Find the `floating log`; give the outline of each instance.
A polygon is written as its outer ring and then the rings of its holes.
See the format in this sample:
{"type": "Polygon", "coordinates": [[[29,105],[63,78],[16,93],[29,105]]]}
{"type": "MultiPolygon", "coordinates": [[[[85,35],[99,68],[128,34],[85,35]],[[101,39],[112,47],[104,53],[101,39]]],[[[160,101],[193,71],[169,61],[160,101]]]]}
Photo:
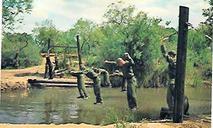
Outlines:
{"type": "MultiPolygon", "coordinates": [[[[47,80],[43,79],[39,80],[35,79],[28,79],[28,83],[32,86],[43,87],[77,87],[77,80],[76,82],[74,81],[70,81],[54,80],[47,80]]],[[[87,87],[91,87],[92,83],[93,82],[86,82],[85,85],[87,87]]]]}

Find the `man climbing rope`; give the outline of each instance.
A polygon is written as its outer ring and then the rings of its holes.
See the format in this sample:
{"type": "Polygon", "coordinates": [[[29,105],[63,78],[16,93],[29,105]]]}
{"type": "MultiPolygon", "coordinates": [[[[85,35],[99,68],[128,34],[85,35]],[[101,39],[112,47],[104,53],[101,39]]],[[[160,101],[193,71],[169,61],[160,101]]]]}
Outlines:
{"type": "Polygon", "coordinates": [[[77,79],[77,85],[80,96],[76,98],[79,98],[88,99],[88,95],[86,89],[84,79],[84,75],[82,71],[77,71],[79,72],[71,72],[71,75],[76,77],[77,79]]]}
{"type": "MultiPolygon", "coordinates": [[[[166,48],[162,43],[161,47],[161,51],[168,64],[168,68],[169,82],[169,86],[167,92],[167,103],[169,108],[168,113],[169,118],[173,112],[174,108],[174,94],[176,73],[176,52],[174,51],[169,51],[167,54],[166,49],[166,48]]],[[[184,114],[188,114],[189,102],[188,104],[188,99],[185,95],[184,108],[184,114]]]]}
{"type": "Polygon", "coordinates": [[[93,87],[94,93],[96,97],[96,102],[93,104],[102,104],[103,102],[103,100],[101,96],[101,80],[99,74],[94,72],[94,70],[88,70],[90,71],[86,71],[85,75],[93,81],[93,87]]]}
{"type": "Polygon", "coordinates": [[[101,86],[107,87],[111,87],[111,84],[109,76],[109,72],[107,70],[99,68],[93,68],[94,71],[99,74],[103,76],[103,82],[100,83],[104,85],[101,86]]]}

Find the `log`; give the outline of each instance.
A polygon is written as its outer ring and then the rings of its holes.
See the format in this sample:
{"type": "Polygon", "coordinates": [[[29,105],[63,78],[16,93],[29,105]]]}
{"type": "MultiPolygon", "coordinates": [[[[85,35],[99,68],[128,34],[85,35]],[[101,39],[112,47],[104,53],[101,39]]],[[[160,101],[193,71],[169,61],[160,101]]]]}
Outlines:
{"type": "MultiPolygon", "coordinates": [[[[52,83],[31,83],[31,86],[38,87],[77,87],[77,84],[66,84],[52,83]]],[[[89,85],[85,85],[85,87],[92,87],[89,85]]]]}
{"type": "MultiPolygon", "coordinates": [[[[38,86],[51,87],[77,87],[77,81],[69,81],[53,80],[47,80],[41,79],[43,80],[32,79],[28,79],[28,83],[32,86],[36,86],[40,87],[38,86]]],[[[89,87],[94,83],[90,82],[86,82],[85,85],[86,83],[86,87],[89,87]]]]}

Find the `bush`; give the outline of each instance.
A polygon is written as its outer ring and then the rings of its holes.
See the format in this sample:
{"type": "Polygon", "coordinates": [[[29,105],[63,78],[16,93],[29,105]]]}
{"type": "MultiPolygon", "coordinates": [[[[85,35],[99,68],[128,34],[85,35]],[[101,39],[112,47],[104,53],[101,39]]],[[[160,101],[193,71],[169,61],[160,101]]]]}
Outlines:
{"type": "Polygon", "coordinates": [[[37,65],[39,64],[41,60],[40,53],[40,48],[34,43],[32,38],[31,35],[25,35],[17,33],[15,34],[5,34],[2,41],[2,68],[21,68],[37,65]],[[18,67],[16,67],[16,65],[15,63],[17,59],[18,67]],[[18,57],[17,58],[14,56],[18,55],[18,57]],[[25,42],[27,41],[28,43],[25,42]]]}

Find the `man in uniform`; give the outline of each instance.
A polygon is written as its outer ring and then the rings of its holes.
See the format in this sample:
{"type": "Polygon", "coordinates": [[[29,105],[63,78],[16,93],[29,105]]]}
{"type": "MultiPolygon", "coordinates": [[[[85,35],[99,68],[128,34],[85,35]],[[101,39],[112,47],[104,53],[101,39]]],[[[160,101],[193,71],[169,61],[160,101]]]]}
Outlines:
{"type": "Polygon", "coordinates": [[[77,71],[79,72],[71,72],[71,75],[77,77],[77,81],[78,89],[80,96],[76,98],[78,98],[88,99],[88,97],[85,85],[84,80],[84,75],[82,71],[77,71]]]}
{"type": "Polygon", "coordinates": [[[93,68],[94,71],[100,75],[103,75],[103,86],[106,87],[111,87],[111,84],[109,76],[109,72],[107,70],[99,68],[93,68]]]}
{"type": "MultiPolygon", "coordinates": [[[[164,59],[165,58],[168,63],[168,67],[169,81],[169,86],[167,92],[167,102],[169,109],[170,112],[168,113],[173,113],[174,107],[174,93],[175,85],[176,69],[176,55],[175,51],[169,51],[167,54],[166,49],[164,45],[161,45],[161,51],[163,55],[164,59]]],[[[187,114],[188,112],[189,105],[188,100],[188,99],[185,95],[184,108],[184,114],[187,114]]]]}
{"type": "MultiPolygon", "coordinates": [[[[127,81],[127,95],[128,105],[131,110],[136,110],[137,106],[136,99],[136,90],[137,82],[133,72],[133,68],[134,62],[133,60],[128,53],[126,53],[124,54],[125,60],[121,59],[123,58],[118,58],[116,64],[117,62],[117,64],[122,70],[123,76],[127,81]]],[[[110,61],[105,61],[106,63],[110,63],[110,61]]]]}
{"type": "Polygon", "coordinates": [[[110,76],[112,80],[112,87],[120,87],[121,85],[121,89],[122,89],[124,77],[123,78],[123,73],[118,70],[116,70],[111,74],[110,75],[110,76]]]}
{"type": "Polygon", "coordinates": [[[44,78],[48,78],[47,77],[50,79],[53,79],[53,65],[50,59],[50,56],[48,55],[46,55],[46,60],[45,67],[45,71],[44,78]]]}
{"type": "Polygon", "coordinates": [[[121,90],[123,92],[127,91],[127,79],[123,77],[122,81],[121,90]]]}
{"type": "Polygon", "coordinates": [[[102,104],[103,102],[103,100],[101,96],[101,80],[98,74],[93,71],[95,70],[92,70],[88,71],[84,74],[93,81],[93,85],[94,93],[96,97],[96,102],[93,104],[102,104]]]}
{"type": "MultiPolygon", "coordinates": [[[[123,92],[127,91],[127,79],[124,77],[123,76],[122,82],[121,91],[123,92]]],[[[121,58],[125,61],[126,61],[127,57],[126,59],[125,55],[121,58]]],[[[127,61],[128,61],[128,60],[127,59],[127,61]]]]}
{"type": "Polygon", "coordinates": [[[59,67],[57,54],[56,53],[54,58],[55,60],[54,65],[55,63],[54,70],[59,70],[59,67]]]}

